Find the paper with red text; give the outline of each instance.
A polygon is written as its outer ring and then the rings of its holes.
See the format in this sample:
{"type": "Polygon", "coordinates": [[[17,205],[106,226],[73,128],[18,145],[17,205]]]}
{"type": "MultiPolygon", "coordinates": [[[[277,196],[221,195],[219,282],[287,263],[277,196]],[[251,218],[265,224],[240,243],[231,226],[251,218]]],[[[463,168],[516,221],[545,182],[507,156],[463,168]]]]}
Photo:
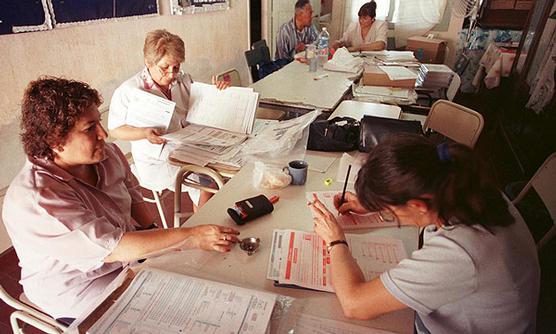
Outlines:
{"type": "MultiPolygon", "coordinates": [[[[330,257],[327,253],[325,243],[316,233],[292,230],[274,230],[268,269],[267,278],[284,285],[292,285],[317,290],[333,292],[333,285],[331,273],[330,257]]],[[[407,256],[401,240],[390,238],[373,236],[368,234],[347,234],[346,238],[353,256],[357,261],[367,281],[371,280],[386,270],[395,266],[401,260],[407,256]]]]}

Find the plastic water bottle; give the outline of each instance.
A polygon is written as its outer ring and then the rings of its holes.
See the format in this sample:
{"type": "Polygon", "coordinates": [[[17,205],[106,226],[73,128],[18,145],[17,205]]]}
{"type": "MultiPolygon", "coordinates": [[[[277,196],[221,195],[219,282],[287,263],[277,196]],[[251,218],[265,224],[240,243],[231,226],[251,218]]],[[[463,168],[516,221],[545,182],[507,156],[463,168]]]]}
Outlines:
{"type": "Polygon", "coordinates": [[[329,44],[330,36],[328,32],[326,27],[323,27],[321,32],[319,34],[317,40],[317,53],[320,67],[321,66],[322,66],[327,62],[329,53],[329,44]]]}

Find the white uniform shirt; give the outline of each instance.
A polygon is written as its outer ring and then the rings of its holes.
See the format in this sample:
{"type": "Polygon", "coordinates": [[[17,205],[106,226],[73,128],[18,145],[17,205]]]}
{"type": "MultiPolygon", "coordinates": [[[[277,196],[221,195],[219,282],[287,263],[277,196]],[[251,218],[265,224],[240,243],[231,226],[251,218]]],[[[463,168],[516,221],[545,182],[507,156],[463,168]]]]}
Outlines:
{"type": "Polygon", "coordinates": [[[99,182],[93,187],[72,176],[49,160],[29,158],[22,169],[12,182],[5,197],[2,218],[20,261],[22,286],[27,297],[46,312],[55,318],[66,317],[79,317],[121,270],[122,262],[104,263],[104,258],[112,252],[125,232],[135,230],[135,222],[131,216],[131,204],[143,202],[137,180],[131,172],[127,161],[119,149],[113,144],[105,144],[106,157],[95,166],[99,182]]]}
{"type": "MultiPolygon", "coordinates": [[[[506,227],[492,227],[493,234],[479,225],[471,226],[458,225],[448,229],[441,228],[431,232],[425,232],[423,248],[414,252],[410,258],[401,261],[398,266],[383,273],[380,278],[388,291],[404,304],[417,311],[422,322],[430,333],[535,333],[536,310],[539,292],[540,271],[535,244],[523,220],[519,217],[514,224],[506,227]]],[[[513,216],[520,216],[513,211],[513,216]]]]}
{"type": "MultiPolygon", "coordinates": [[[[146,139],[131,141],[132,153],[141,185],[146,188],[159,191],[166,189],[174,190],[175,177],[180,168],[168,164],[167,160],[169,153],[165,148],[160,155],[153,155],[149,153],[155,145],[150,143],[146,139]]],[[[132,113],[135,111],[128,108],[131,102],[135,90],[140,89],[164,98],[166,98],[157,85],[153,81],[146,67],[141,71],[126,81],[116,89],[112,97],[109,110],[108,129],[111,130],[127,124],[126,120],[128,113],[132,113]]],[[[189,74],[180,73],[170,86],[171,98],[176,104],[172,119],[168,128],[168,132],[176,131],[181,128],[184,124],[188,109],[192,80],[189,74]]]]}
{"type": "Polygon", "coordinates": [[[386,45],[387,41],[387,34],[388,26],[386,22],[381,20],[375,20],[372,25],[364,39],[362,38],[361,31],[361,27],[359,22],[354,22],[350,24],[340,40],[347,47],[357,47],[363,44],[366,44],[378,41],[383,41],[386,45]]]}

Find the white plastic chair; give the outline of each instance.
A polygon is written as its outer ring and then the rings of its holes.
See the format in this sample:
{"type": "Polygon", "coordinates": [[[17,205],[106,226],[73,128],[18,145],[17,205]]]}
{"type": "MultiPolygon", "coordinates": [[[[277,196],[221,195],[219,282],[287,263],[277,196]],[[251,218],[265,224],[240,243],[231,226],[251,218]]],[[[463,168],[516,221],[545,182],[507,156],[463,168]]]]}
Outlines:
{"type": "Polygon", "coordinates": [[[234,68],[225,71],[217,75],[217,80],[229,82],[231,86],[241,87],[242,86],[239,72],[234,68]]]}
{"type": "Polygon", "coordinates": [[[18,334],[23,334],[24,332],[25,324],[33,326],[43,332],[51,334],[59,334],[68,328],[65,325],[61,324],[51,317],[33,307],[22,302],[14,298],[7,293],[0,284],[0,299],[12,308],[16,309],[10,316],[10,321],[13,333],[18,334]],[[19,325],[21,321],[23,324],[19,325]]]}
{"type": "Polygon", "coordinates": [[[484,124],[484,120],[481,114],[473,110],[450,101],[444,100],[438,100],[433,104],[424,124],[424,128],[425,132],[432,130],[450,139],[473,148],[477,141],[482,131],[484,124]]]}
{"type": "MultiPolygon", "coordinates": [[[[165,217],[163,208],[162,203],[162,199],[164,194],[163,191],[158,191],[150,189],[149,189],[154,197],[151,198],[143,196],[143,200],[146,202],[151,203],[155,203],[156,206],[160,217],[161,222],[164,228],[168,228],[168,225],[165,217]]],[[[138,175],[136,166],[132,163],[130,166],[132,172],[140,182],[139,175],[138,175]]]]}
{"type": "Polygon", "coordinates": [[[535,190],[544,204],[552,220],[553,224],[549,230],[537,243],[537,249],[540,251],[556,234],[556,152],[548,157],[517,196],[511,203],[515,206],[518,204],[532,188],[535,190]]]}

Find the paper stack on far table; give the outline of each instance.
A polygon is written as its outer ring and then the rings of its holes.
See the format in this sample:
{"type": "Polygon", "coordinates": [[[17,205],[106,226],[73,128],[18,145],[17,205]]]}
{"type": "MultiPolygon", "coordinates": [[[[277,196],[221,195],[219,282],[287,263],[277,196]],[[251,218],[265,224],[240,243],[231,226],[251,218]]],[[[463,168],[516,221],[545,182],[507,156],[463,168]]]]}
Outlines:
{"type": "Polygon", "coordinates": [[[418,77],[416,82],[416,86],[423,88],[432,89],[444,88],[448,88],[455,73],[447,66],[442,64],[422,64],[419,68],[418,77]]]}
{"type": "Polygon", "coordinates": [[[342,72],[353,73],[357,73],[362,70],[363,60],[360,58],[353,57],[345,47],[343,47],[336,50],[333,57],[323,65],[325,70],[342,72]]]}

